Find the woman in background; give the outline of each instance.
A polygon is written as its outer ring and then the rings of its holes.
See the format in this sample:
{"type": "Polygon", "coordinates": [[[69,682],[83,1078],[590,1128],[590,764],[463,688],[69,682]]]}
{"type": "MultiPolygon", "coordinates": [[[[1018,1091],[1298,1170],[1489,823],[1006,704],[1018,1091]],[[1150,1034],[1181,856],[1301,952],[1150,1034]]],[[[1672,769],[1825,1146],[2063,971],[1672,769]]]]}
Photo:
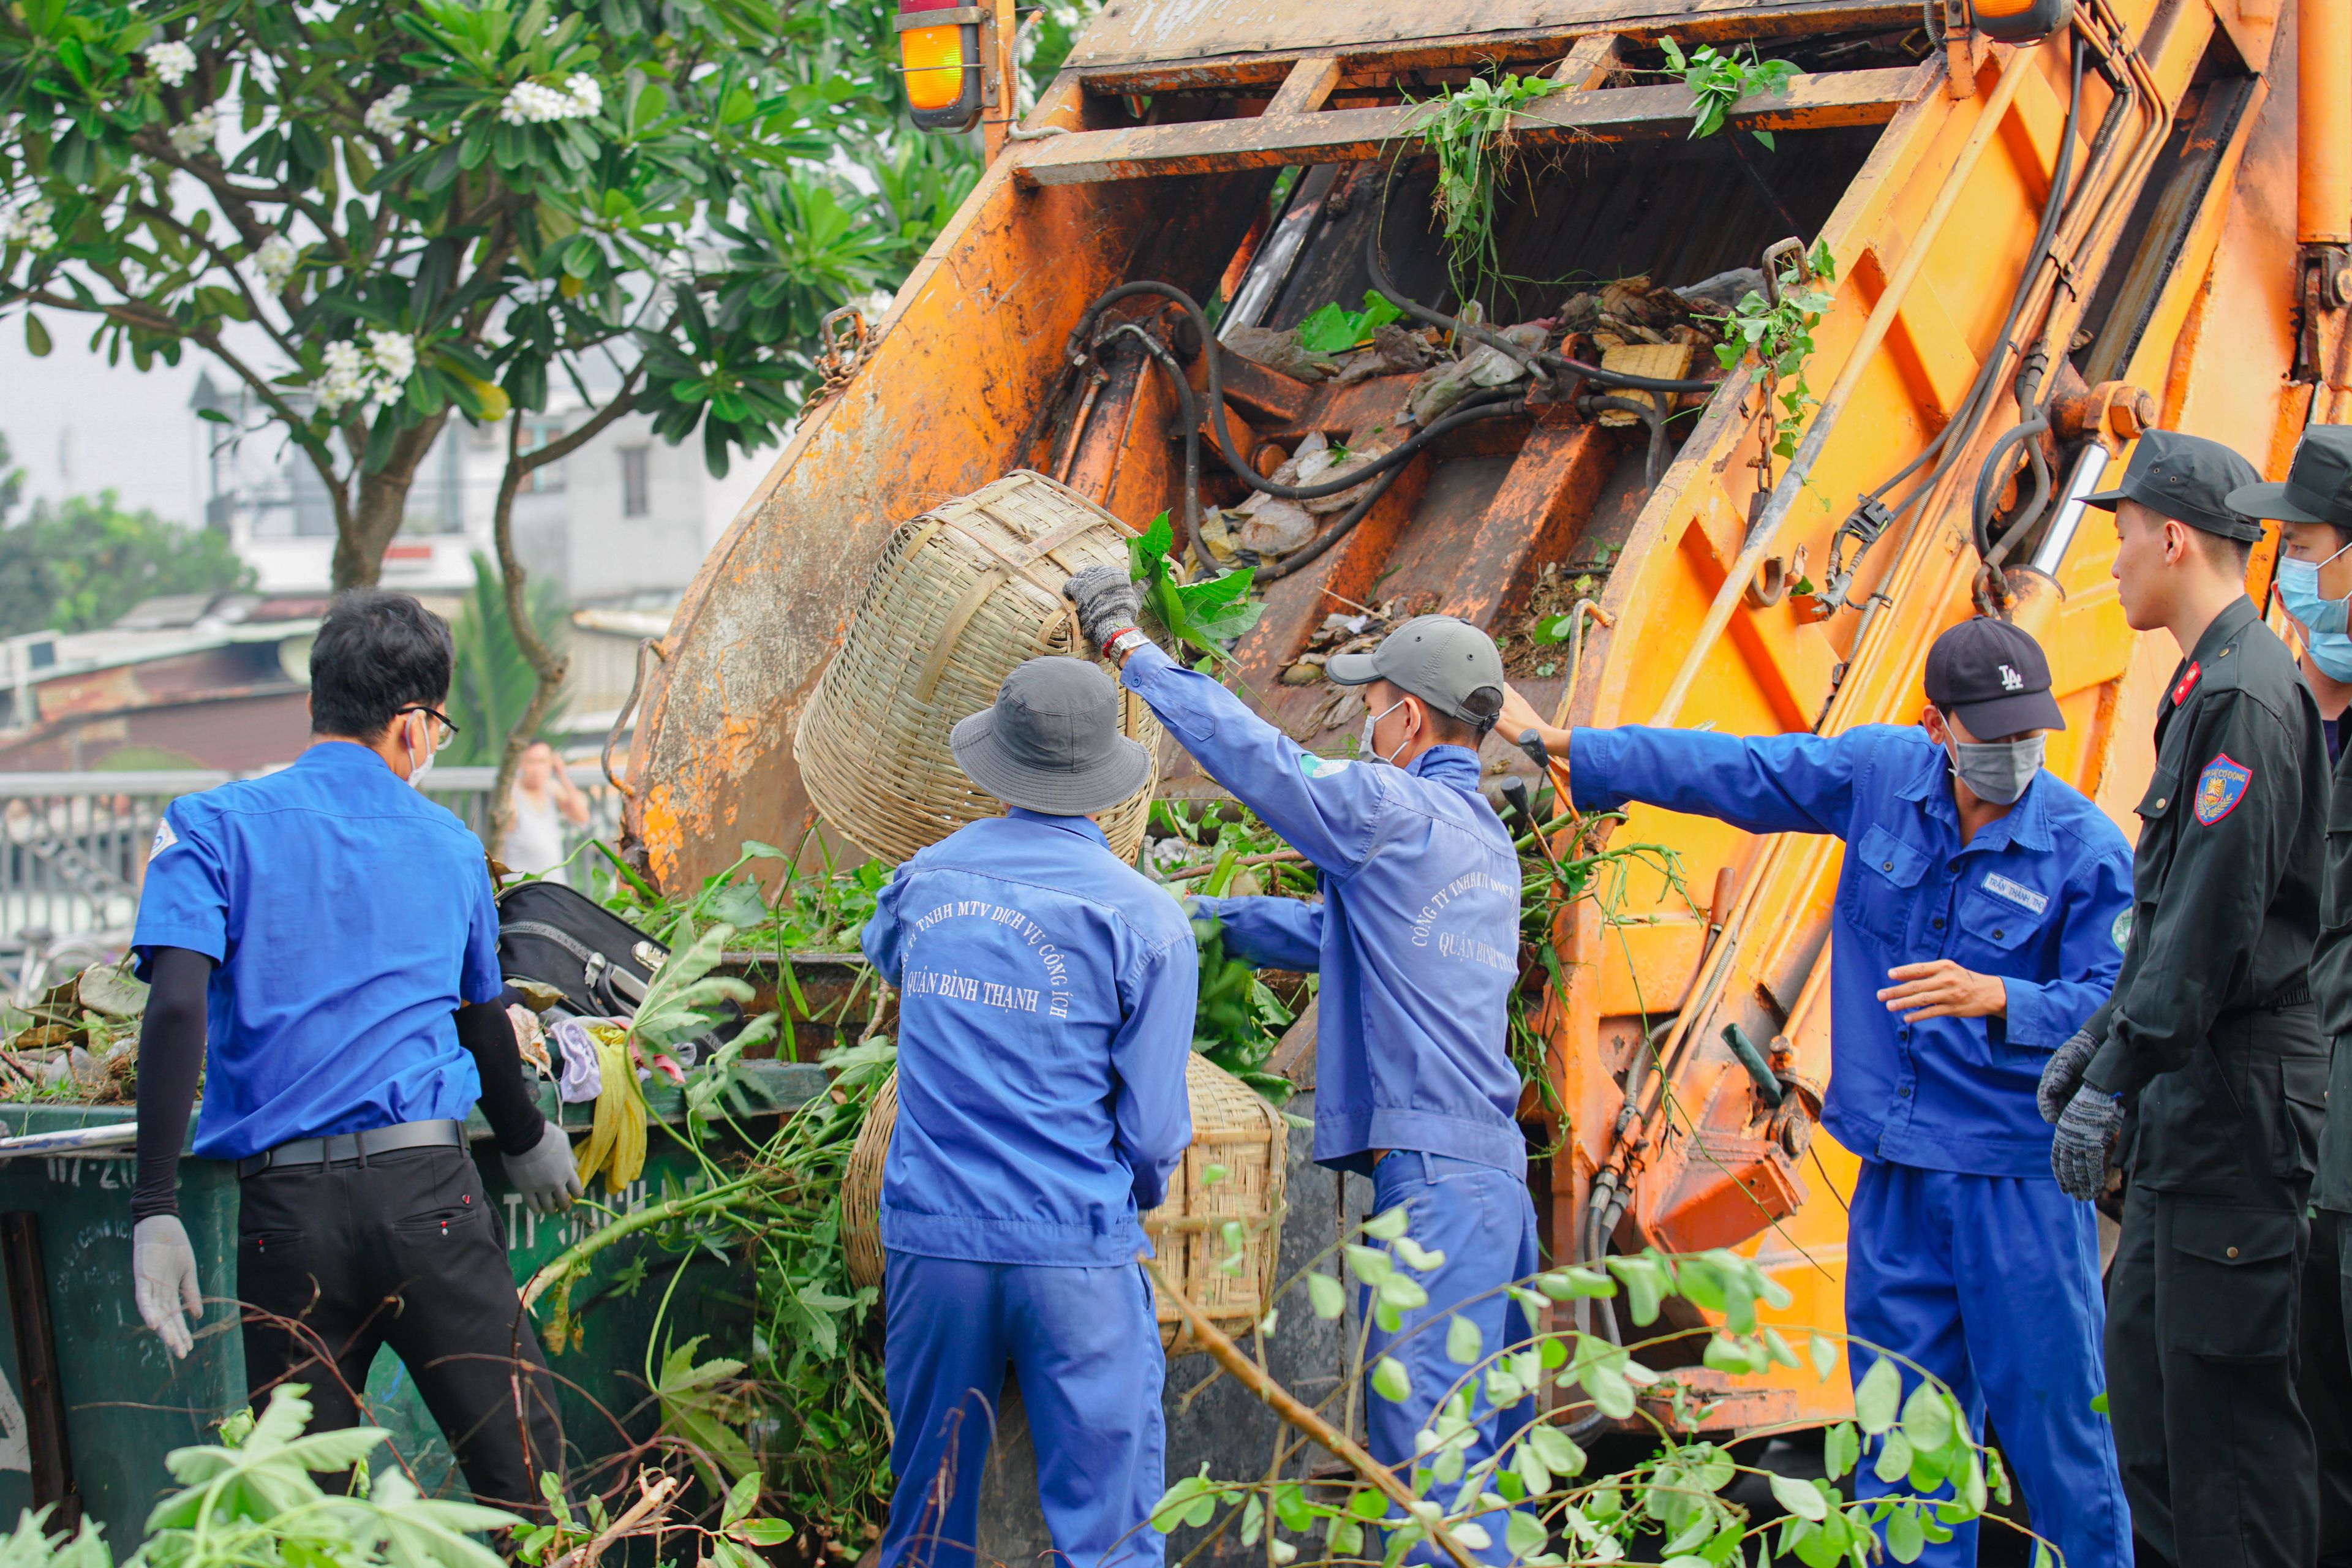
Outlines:
{"type": "Polygon", "coordinates": [[[572,782],[551,744],[538,741],[524,752],[513,789],[511,823],[499,858],[511,872],[565,882],[562,868],[566,858],[564,823],[579,828],[589,821],[587,798],[572,782]]]}

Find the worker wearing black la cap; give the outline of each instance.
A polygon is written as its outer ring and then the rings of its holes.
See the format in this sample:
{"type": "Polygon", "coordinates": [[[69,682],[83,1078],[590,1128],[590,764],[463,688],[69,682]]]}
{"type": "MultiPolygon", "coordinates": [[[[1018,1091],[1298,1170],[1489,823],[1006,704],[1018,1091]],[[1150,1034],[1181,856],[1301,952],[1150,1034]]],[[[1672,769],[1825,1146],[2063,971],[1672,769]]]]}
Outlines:
{"type": "MultiPolygon", "coordinates": [[[[2328,812],[2326,859],[2321,883],[2319,931],[2310,966],[2318,1027],[2332,1051],[2327,1117],[2320,1140],[2313,1201],[2316,1211],[2304,1281],[2301,1394],[2317,1441],[2321,1564],[2352,1563],[2352,1351],[2347,1350],[2347,1325],[2352,1316],[2352,1051],[2343,1044],[2352,1034],[2352,767],[2346,746],[2337,755],[2328,812]]],[[[2347,647],[2347,611],[2352,596],[2326,594],[2332,565],[2352,542],[2352,426],[2319,425],[2305,431],[2284,482],[2250,484],[2230,493],[2228,503],[2241,513],[2281,521],[2306,559],[2291,564],[2283,547],[2279,586],[2282,602],[2302,627],[2308,657],[2317,656],[2322,675],[2335,677],[2347,647]]]]}
{"type": "Polygon", "coordinates": [[[2313,1435],[2295,1389],[2298,1290],[2326,1065],[2307,973],[2316,925],[2327,775],[2316,708],[2288,652],[2242,591],[2247,552],[2263,528],[2230,507],[2229,497],[2260,476],[2227,447],[2194,437],[2153,430],[2140,438],[2120,487],[2087,499],[2115,511],[2120,547],[2112,571],[2126,621],[2137,631],[2168,630],[2183,653],[2158,710],[2155,773],[2140,803],[2129,946],[2110,1002],[2053,1057],[2040,1090],[2043,1115],[2056,1123],[2052,1164],[2063,1188],[2086,1201],[2105,1186],[2127,1107],[2136,1112],[2120,1245],[2110,1273],[2106,1350],[2110,1412],[2144,1564],[2160,1560],[2195,1568],[2308,1567],[2317,1549],[2313,1435]]]}

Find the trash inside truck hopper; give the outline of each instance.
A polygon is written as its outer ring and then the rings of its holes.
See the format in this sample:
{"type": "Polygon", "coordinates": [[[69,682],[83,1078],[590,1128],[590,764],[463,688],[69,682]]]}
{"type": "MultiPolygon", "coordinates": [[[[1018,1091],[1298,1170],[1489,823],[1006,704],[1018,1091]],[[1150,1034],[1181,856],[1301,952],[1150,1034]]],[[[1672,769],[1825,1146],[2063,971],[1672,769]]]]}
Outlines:
{"type": "MultiPolygon", "coordinates": [[[[2077,0],[2074,28],[2019,48],[1972,31],[1968,5],[1913,0],[1448,0],[1338,6],[1291,0],[1115,0],[1020,127],[988,126],[989,170],[710,555],[667,637],[648,647],[625,784],[632,854],[673,889],[731,862],[743,838],[795,843],[810,818],[792,753],[795,723],[884,541],[898,522],[1022,466],[1054,473],[1138,529],[1167,510],[1185,539],[1187,452],[1197,454],[1204,534],[1247,494],[1222,451],[1268,474],[1321,439],[1363,452],[1434,433],[1318,528],[1320,551],[1265,584],[1265,616],[1234,652],[1252,694],[1307,745],[1338,751],[1362,709],[1317,668],[1337,616],[1444,610],[1490,628],[1523,690],[1578,723],[1660,723],[1757,734],[1916,720],[1924,650],[1937,630],[1986,606],[2030,626],[2048,647],[2068,723],[2049,759],[2131,831],[2170,646],[2126,627],[2108,577],[2113,528],[2070,502],[2157,422],[2227,440],[2275,477],[2306,418],[2341,418],[2344,158],[2297,190],[2296,9],[2274,0],[2077,0]],[[1707,387],[1675,394],[1573,374],[1520,374],[1451,416],[1402,423],[1416,369],[1312,381],[1235,351],[1217,355],[1223,435],[1195,321],[1163,290],[1096,305],[1118,286],[1150,279],[1225,310],[1215,330],[1281,329],[1378,288],[1441,319],[1465,314],[1433,216],[1426,100],[1503,72],[1558,81],[1513,117],[1475,300],[1488,330],[1541,322],[1546,342],[1707,387]],[[1795,447],[1752,356],[1727,372],[1685,331],[1636,331],[1647,300],[1748,268],[1829,293],[1803,374],[1811,397],[1795,447]],[[1694,138],[1694,95],[1665,66],[1665,39],[1793,62],[1785,88],[1739,99],[1718,132],[1694,138]],[[1597,296],[1619,331],[1569,343],[1597,296]],[[1819,240],[1834,279],[1804,283],[1797,263],[1819,240]]],[[[1559,940],[1565,982],[1544,1004],[1551,1092],[1525,1101],[1540,1147],[1536,1195],[1550,1256],[1741,1246],[1794,1293],[1786,1321],[1838,1325],[1851,1159],[1812,1125],[1829,1064],[1826,931],[1841,847],[1636,809],[1616,837],[1671,847],[1688,892],[1635,874],[1612,915],[1580,902],[1559,940]]],[[[1840,1413],[1844,1380],[1726,1383],[1707,1425],[1735,1428],[1840,1413]]],[[[2323,3],[2304,7],[2305,117],[2340,115],[2352,45],[2323,3]]],[[[1162,770],[1171,793],[1214,793],[1172,750],[1162,770]]],[[[1496,738],[1489,771],[1533,770],[1496,738]]]]}

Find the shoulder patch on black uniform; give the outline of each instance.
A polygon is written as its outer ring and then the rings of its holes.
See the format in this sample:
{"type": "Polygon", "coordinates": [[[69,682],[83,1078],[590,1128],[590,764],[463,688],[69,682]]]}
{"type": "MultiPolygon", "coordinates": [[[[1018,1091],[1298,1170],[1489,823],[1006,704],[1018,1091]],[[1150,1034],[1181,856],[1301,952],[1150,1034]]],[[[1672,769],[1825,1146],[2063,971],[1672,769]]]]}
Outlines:
{"type": "Polygon", "coordinates": [[[2211,826],[2226,817],[2242,799],[2252,776],[2252,769],[2223,753],[2217,753],[2200,774],[2196,788],[2193,814],[2198,824],[2211,826]]]}

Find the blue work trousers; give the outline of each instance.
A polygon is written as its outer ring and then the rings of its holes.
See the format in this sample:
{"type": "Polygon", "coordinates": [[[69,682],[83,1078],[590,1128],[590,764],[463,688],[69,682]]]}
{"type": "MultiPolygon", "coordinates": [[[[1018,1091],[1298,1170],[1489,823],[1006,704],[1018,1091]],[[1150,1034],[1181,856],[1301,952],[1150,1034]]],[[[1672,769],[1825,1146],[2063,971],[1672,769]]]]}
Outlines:
{"type": "MultiPolygon", "coordinates": [[[[1399,1467],[1414,1457],[1417,1436],[1456,1384],[1468,1381],[1480,1436],[1466,1454],[1465,1466],[1475,1468],[1538,1414],[1531,1399],[1498,1412],[1486,1397],[1483,1375],[1452,1360],[1447,1352],[1448,1321],[1457,1312],[1477,1325],[1486,1356],[1528,1342],[1533,1332],[1523,1310],[1502,1289],[1539,1270],[1536,1218],[1525,1181],[1511,1173],[1454,1157],[1400,1150],[1379,1161],[1373,1172],[1375,1214],[1405,1205],[1408,1236],[1425,1249],[1444,1253],[1443,1265],[1425,1275],[1397,1267],[1425,1288],[1427,1304],[1403,1312],[1394,1333],[1373,1325],[1367,1342],[1367,1369],[1391,1354],[1405,1366],[1412,1388],[1408,1399],[1396,1403],[1368,1388],[1364,1395],[1367,1447],[1382,1466],[1399,1467]]],[[[1498,1564],[1508,1560],[1498,1521],[1490,1531],[1495,1545],[1481,1556],[1498,1564]]],[[[1424,1545],[1411,1561],[1435,1562],[1438,1555],[1424,1545]]],[[[1371,1311],[1371,1294],[1361,1295],[1362,1310],[1371,1311]]]]}
{"type": "Polygon", "coordinates": [[[1017,1376],[1033,1437],[1042,1511],[1063,1568],[1160,1568],[1166,1541],[1147,1521],[1165,1489],[1162,1399],[1165,1365],[1150,1282],[1139,1265],[1078,1267],[981,1263],[893,1252],[887,1254],[886,1380],[894,1436],[891,1461],[896,1485],[878,1568],[973,1568],[982,1474],[1008,1368],[1017,1376]]]}
{"type": "MultiPolygon", "coordinates": [[[[2069,1568],[2132,1568],[2132,1532],[2112,1430],[2091,1403],[2105,1389],[2104,1318],[2095,1215],[2090,1205],[2068,1199],[2050,1178],[1968,1175],[1864,1159],[1850,1208],[1846,1290],[1851,1372],[1857,1383],[1877,1359],[1867,1347],[1877,1346],[1924,1367],[1955,1392],[1981,1440],[1987,1412],[2037,1533],[2055,1543],[2069,1568]]],[[[1963,1568],[1977,1563],[1977,1523],[1951,1525],[1953,1540],[1928,1546],[1919,1561],[1932,1568],[1963,1568]]],[[[1866,1455],[1854,1479],[1857,1497],[1869,1498],[1908,1490],[1877,1479],[1866,1455]]],[[[1906,1395],[1918,1375],[1898,1361],[1906,1395]]]]}

